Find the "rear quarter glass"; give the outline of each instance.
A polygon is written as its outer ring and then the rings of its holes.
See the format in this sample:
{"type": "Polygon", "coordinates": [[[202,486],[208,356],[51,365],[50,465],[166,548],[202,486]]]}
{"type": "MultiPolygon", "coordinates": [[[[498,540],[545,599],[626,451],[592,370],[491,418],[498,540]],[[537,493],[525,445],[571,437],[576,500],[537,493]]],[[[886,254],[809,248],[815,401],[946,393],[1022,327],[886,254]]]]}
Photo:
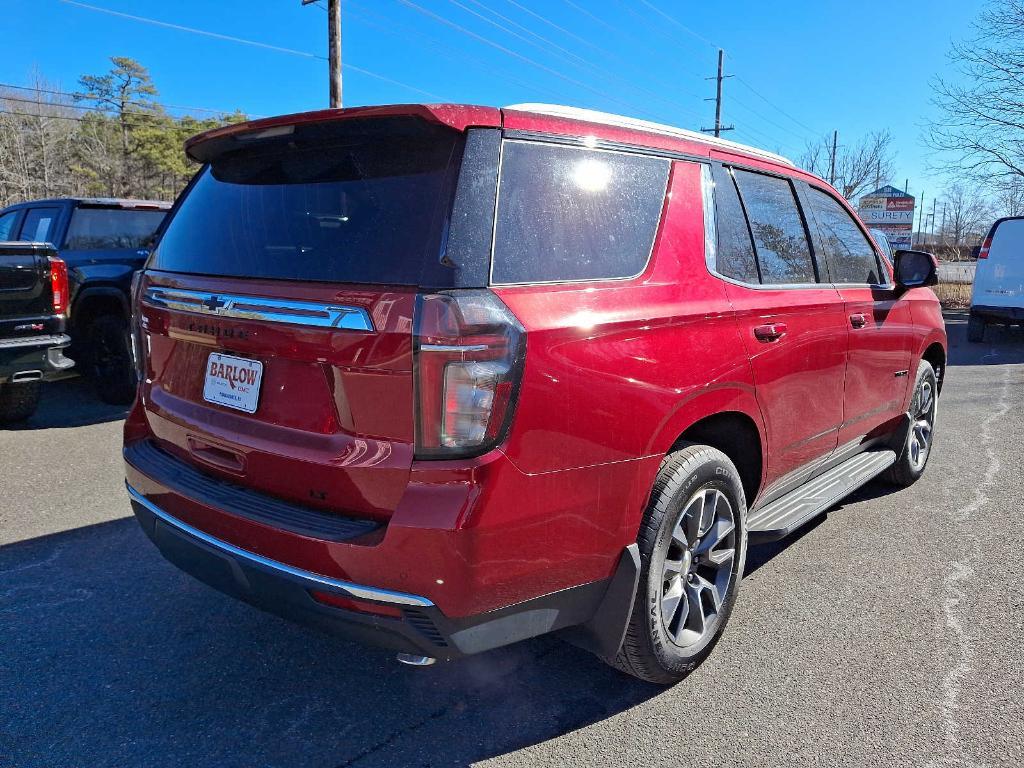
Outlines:
{"type": "Polygon", "coordinates": [[[494,285],[562,282],[633,277],[641,273],[648,262],[664,202],[671,161],[663,158],[515,140],[503,144],[493,247],[491,281],[494,285]]]}
{"type": "Polygon", "coordinates": [[[414,117],[369,119],[299,126],[286,136],[250,141],[239,140],[207,165],[193,184],[166,229],[149,266],[153,269],[207,275],[344,283],[453,286],[455,269],[444,261],[445,237],[464,140],[461,133],[414,117]]]}

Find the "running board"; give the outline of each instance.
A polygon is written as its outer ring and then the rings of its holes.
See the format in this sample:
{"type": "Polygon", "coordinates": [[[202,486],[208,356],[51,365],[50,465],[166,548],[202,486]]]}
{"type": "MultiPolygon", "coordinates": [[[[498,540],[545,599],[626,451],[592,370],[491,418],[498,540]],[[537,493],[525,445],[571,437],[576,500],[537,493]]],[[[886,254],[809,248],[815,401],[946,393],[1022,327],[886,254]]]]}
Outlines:
{"type": "Polygon", "coordinates": [[[788,535],[893,465],[897,459],[893,450],[874,450],[859,454],[818,476],[782,497],[749,514],[747,524],[750,543],[763,543],[778,540],[788,535]]]}

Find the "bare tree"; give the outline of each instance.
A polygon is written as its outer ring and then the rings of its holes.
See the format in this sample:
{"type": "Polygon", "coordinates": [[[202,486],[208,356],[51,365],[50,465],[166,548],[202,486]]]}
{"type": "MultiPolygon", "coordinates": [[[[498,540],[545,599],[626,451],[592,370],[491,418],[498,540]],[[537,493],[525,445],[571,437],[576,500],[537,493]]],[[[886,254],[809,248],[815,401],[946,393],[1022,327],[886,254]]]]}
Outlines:
{"type": "Polygon", "coordinates": [[[998,190],[995,196],[995,205],[997,216],[1019,216],[1024,215],[1024,177],[1012,179],[998,185],[998,190]]]}
{"type": "Polygon", "coordinates": [[[947,189],[938,206],[944,210],[944,228],[942,232],[943,241],[951,247],[955,258],[964,258],[970,250],[984,234],[993,219],[993,213],[989,201],[979,194],[975,185],[958,182],[947,189]]]}
{"type": "Polygon", "coordinates": [[[925,140],[937,153],[935,165],[962,178],[968,174],[991,184],[1024,178],[1024,0],[996,0],[988,4],[974,24],[976,35],[971,39],[953,45],[950,56],[959,75],[956,79],[937,78],[933,84],[934,102],[942,115],[928,126],[925,140]]]}
{"type": "Polygon", "coordinates": [[[58,89],[34,71],[30,89],[0,89],[0,206],[16,200],[34,197],[49,197],[71,194],[77,191],[77,182],[69,168],[69,161],[73,154],[79,113],[68,98],[54,93],[58,89]]]}
{"type": "MultiPolygon", "coordinates": [[[[846,199],[851,201],[863,194],[890,181],[894,173],[894,160],[892,148],[892,138],[888,131],[871,132],[852,143],[842,143],[837,148],[835,162],[835,187],[846,199]]],[[[815,142],[808,142],[800,159],[800,164],[809,171],[827,179],[830,175],[833,137],[829,135],[815,142]]]]}

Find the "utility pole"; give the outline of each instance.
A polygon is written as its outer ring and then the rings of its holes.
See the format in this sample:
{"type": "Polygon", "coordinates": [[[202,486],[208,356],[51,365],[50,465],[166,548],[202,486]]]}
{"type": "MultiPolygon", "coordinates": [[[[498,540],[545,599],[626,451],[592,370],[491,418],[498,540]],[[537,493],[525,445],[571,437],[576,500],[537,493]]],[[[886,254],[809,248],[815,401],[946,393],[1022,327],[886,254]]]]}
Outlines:
{"type": "Polygon", "coordinates": [[[933,199],[933,208],[931,216],[931,228],[930,232],[931,236],[930,239],[933,244],[934,242],[934,229],[936,213],[937,203],[937,199],[933,199]]]}
{"type": "MultiPolygon", "coordinates": [[[[924,217],[925,203],[925,193],[926,192],[922,191],[921,196],[921,207],[920,212],[918,216],[918,245],[921,242],[920,237],[922,233],[922,229],[924,217]]],[[[913,232],[912,234],[912,246],[913,244],[913,232]]]]}
{"type": "MultiPolygon", "coordinates": [[[[722,98],[722,82],[724,78],[733,76],[723,74],[724,66],[724,50],[719,48],[718,55],[717,77],[708,79],[716,79],[716,96],[714,100],[716,103],[714,128],[701,128],[702,133],[712,132],[716,138],[720,136],[721,132],[735,129],[733,125],[723,126],[721,122],[722,98]]],[[[712,99],[704,99],[708,101],[712,99]]]]}
{"type": "Polygon", "coordinates": [[[946,215],[946,202],[944,201],[942,212],[942,221],[940,229],[940,237],[944,245],[945,242],[945,237],[946,215]]]}
{"type": "Polygon", "coordinates": [[[830,185],[834,186],[836,177],[836,159],[837,151],[838,131],[834,129],[833,139],[830,156],[830,164],[829,181],[830,185]]]}
{"type": "MultiPolygon", "coordinates": [[[[341,0],[327,0],[329,57],[329,103],[331,108],[342,108],[342,69],[341,65],[342,47],[342,31],[341,0]]],[[[318,2],[318,0],[302,0],[303,6],[318,2]]]]}

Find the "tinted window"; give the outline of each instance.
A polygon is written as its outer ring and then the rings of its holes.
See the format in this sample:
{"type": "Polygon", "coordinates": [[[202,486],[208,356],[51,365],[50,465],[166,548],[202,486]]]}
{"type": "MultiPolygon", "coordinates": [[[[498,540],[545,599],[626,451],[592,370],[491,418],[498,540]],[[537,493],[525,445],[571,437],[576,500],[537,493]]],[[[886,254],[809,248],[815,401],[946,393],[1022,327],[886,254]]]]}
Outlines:
{"type": "Polygon", "coordinates": [[[27,213],[22,224],[19,240],[34,242],[48,242],[54,233],[54,226],[59,212],[59,208],[31,208],[27,213]]]}
{"type": "Polygon", "coordinates": [[[877,284],[881,283],[878,263],[874,248],[848,213],[836,200],[821,190],[811,188],[808,193],[825,251],[829,261],[832,280],[836,283],[860,283],[877,284]]]}
{"type": "Polygon", "coordinates": [[[817,281],[803,222],[790,181],[780,178],[736,169],[735,176],[746,210],[754,240],[763,283],[772,284],[810,283],[817,281]]]}
{"type": "Polygon", "coordinates": [[[460,133],[413,118],[366,119],[328,124],[309,124],[279,138],[235,142],[242,147],[216,158],[200,175],[164,232],[150,267],[181,272],[261,278],[360,283],[451,286],[455,270],[443,264],[443,235],[451,203],[453,179],[461,146],[460,133]]]}
{"type": "Polygon", "coordinates": [[[668,184],[669,161],[665,159],[528,142],[506,141],[502,157],[491,281],[498,283],[546,282],[630,277],[642,272],[649,258],[668,184]]]}
{"type": "Polygon", "coordinates": [[[714,176],[718,234],[717,265],[716,271],[720,274],[748,283],[759,283],[760,279],[757,269],[750,233],[736,189],[734,180],[730,171],[722,166],[716,166],[713,171],[714,176]]]}
{"type": "Polygon", "coordinates": [[[5,214],[0,215],[0,241],[11,240],[13,236],[13,227],[16,221],[19,211],[12,211],[5,214]]]}
{"type": "Polygon", "coordinates": [[[143,246],[159,225],[165,215],[164,211],[154,211],[123,209],[78,208],[74,212],[69,226],[65,247],[74,250],[111,249],[137,249],[143,246]]]}

